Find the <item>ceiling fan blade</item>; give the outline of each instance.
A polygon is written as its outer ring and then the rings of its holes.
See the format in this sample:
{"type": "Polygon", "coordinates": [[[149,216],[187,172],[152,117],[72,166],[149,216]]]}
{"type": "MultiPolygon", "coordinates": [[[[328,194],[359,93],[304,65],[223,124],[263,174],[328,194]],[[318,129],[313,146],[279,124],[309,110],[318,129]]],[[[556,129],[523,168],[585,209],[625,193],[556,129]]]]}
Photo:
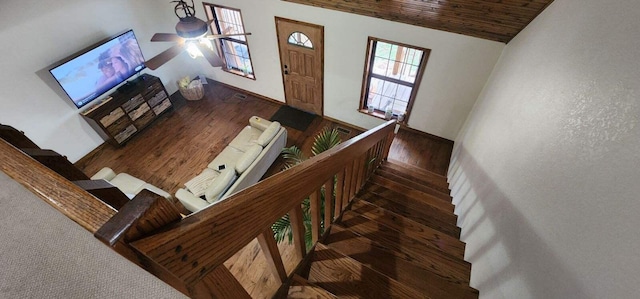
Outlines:
{"type": "Polygon", "coordinates": [[[211,39],[216,39],[225,37],[238,36],[247,36],[252,34],[250,33],[243,33],[239,34],[225,34],[209,35],[204,37],[204,38],[211,39]]]}
{"type": "Polygon", "coordinates": [[[176,34],[174,33],[158,33],[154,34],[151,40],[151,42],[182,42],[184,39],[176,34]]]}
{"type": "Polygon", "coordinates": [[[224,63],[222,59],[213,51],[207,47],[201,46],[202,45],[197,45],[198,48],[204,57],[208,60],[212,67],[220,67],[224,66],[224,63]]]}
{"type": "Polygon", "coordinates": [[[155,70],[162,65],[178,55],[184,50],[183,44],[177,44],[164,51],[152,58],[145,62],[145,64],[150,70],[155,70]]]}

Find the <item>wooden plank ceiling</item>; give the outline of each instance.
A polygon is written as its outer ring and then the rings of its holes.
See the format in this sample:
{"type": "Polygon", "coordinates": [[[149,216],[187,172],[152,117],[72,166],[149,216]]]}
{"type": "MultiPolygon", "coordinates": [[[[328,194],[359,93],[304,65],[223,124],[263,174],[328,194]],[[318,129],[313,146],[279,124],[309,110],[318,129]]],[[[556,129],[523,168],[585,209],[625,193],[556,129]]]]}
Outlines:
{"type": "Polygon", "coordinates": [[[507,43],[514,37],[554,0],[282,0],[284,1],[314,6],[373,17],[471,36],[507,43]]]}

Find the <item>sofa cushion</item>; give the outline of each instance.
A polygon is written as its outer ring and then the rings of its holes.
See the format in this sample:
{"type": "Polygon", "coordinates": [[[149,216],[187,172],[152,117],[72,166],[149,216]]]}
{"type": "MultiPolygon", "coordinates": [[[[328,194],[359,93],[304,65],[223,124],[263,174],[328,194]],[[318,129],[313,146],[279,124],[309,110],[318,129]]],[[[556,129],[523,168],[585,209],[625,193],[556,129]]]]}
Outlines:
{"type": "Polygon", "coordinates": [[[255,128],[251,126],[246,126],[229,144],[229,146],[233,147],[243,152],[244,152],[250,147],[255,144],[258,138],[263,132],[263,131],[255,128]]]}
{"type": "Polygon", "coordinates": [[[227,189],[231,186],[237,177],[234,169],[228,168],[221,172],[219,176],[214,179],[212,183],[207,189],[204,194],[206,199],[209,203],[213,203],[218,201],[222,196],[227,189]]]}
{"type": "Polygon", "coordinates": [[[111,168],[107,167],[103,167],[102,169],[95,174],[89,179],[93,180],[97,180],[102,179],[108,181],[112,180],[116,175],[116,174],[111,168]]]}
{"type": "Polygon", "coordinates": [[[196,196],[200,196],[204,194],[208,187],[213,183],[214,179],[220,175],[217,171],[207,168],[205,168],[200,174],[190,180],[186,184],[185,182],[185,187],[192,193],[196,196]]]}
{"type": "Polygon", "coordinates": [[[257,138],[256,143],[261,146],[264,147],[274,138],[280,129],[282,124],[278,123],[280,122],[274,121],[265,129],[261,135],[257,138]]]}
{"type": "Polygon", "coordinates": [[[121,173],[117,175],[109,182],[116,187],[126,194],[137,194],[143,189],[146,182],[143,181],[126,173],[121,173]]]}
{"type": "Polygon", "coordinates": [[[260,145],[255,144],[249,148],[238,160],[235,165],[235,170],[238,174],[242,174],[243,172],[249,168],[249,167],[261,153],[263,149],[260,145]]]}
{"type": "Polygon", "coordinates": [[[241,151],[233,147],[227,146],[214,160],[209,163],[207,167],[213,170],[220,172],[224,169],[220,169],[220,165],[225,165],[225,169],[227,168],[234,169],[235,165],[238,160],[244,153],[244,151],[241,151]]]}

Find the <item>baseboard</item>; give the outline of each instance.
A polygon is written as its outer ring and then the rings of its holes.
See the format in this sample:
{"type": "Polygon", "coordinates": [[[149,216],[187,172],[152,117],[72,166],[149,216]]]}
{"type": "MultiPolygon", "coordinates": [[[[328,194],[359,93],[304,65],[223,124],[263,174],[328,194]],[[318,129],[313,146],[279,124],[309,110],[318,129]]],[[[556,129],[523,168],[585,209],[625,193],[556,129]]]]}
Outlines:
{"type": "Polygon", "coordinates": [[[367,129],[351,124],[326,116],[323,116],[324,119],[328,120],[341,125],[344,126],[348,127],[354,130],[358,130],[363,132],[367,131],[367,129]]]}
{"type": "Polygon", "coordinates": [[[214,82],[217,84],[219,84],[231,89],[236,90],[240,92],[260,99],[275,103],[279,105],[286,105],[286,103],[281,101],[264,96],[250,91],[245,90],[241,88],[218,81],[209,78],[207,79],[214,82]]]}
{"type": "Polygon", "coordinates": [[[454,141],[438,136],[425,132],[409,127],[405,124],[401,124],[400,127],[401,130],[404,130],[409,132],[418,134],[423,136],[429,138],[442,142],[454,144],[454,141]]]}

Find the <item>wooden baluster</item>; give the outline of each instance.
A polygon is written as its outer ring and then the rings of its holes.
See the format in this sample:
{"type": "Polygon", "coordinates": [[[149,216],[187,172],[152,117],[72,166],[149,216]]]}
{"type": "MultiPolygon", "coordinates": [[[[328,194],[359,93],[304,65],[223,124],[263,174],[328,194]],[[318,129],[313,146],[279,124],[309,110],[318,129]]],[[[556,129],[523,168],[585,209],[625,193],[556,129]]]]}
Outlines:
{"type": "Polygon", "coordinates": [[[257,237],[259,244],[272,271],[275,277],[280,280],[280,283],[284,283],[287,279],[287,274],[275,239],[271,228],[268,228],[257,237]]]}
{"type": "Polygon", "coordinates": [[[251,297],[244,288],[233,275],[224,265],[220,265],[213,270],[195,284],[190,290],[189,298],[226,298],[251,299],[251,297]]]}
{"type": "Polygon", "coordinates": [[[352,200],[355,195],[357,187],[357,177],[359,170],[360,164],[360,160],[361,159],[357,158],[353,161],[352,170],[352,175],[350,188],[349,197],[349,202],[352,200]]]}
{"type": "Polygon", "coordinates": [[[325,191],[324,214],[324,230],[323,232],[325,235],[332,221],[332,213],[334,201],[333,199],[334,181],[334,175],[324,185],[325,191]]]}
{"type": "Polygon", "coordinates": [[[387,159],[391,145],[393,141],[395,135],[394,132],[390,132],[385,139],[385,144],[382,158],[385,160],[387,159]]]}
{"type": "Polygon", "coordinates": [[[290,224],[292,228],[293,238],[295,249],[295,251],[298,256],[298,261],[302,260],[306,254],[305,234],[305,230],[303,220],[303,213],[301,205],[296,205],[289,213],[290,224]]]}
{"type": "Polygon", "coordinates": [[[358,169],[358,173],[356,181],[356,188],[354,192],[354,194],[358,194],[356,193],[359,192],[362,187],[365,170],[368,164],[367,157],[367,153],[364,153],[360,159],[360,165],[358,169]]]}
{"type": "Polygon", "coordinates": [[[342,205],[341,210],[344,211],[350,200],[350,193],[351,183],[353,168],[353,163],[348,162],[345,173],[345,178],[343,194],[342,201],[342,205]]]}
{"type": "Polygon", "coordinates": [[[318,189],[311,194],[309,198],[310,198],[310,207],[311,219],[312,239],[312,243],[316,243],[319,239],[321,228],[321,217],[320,190],[318,189]]]}
{"type": "Polygon", "coordinates": [[[337,176],[336,197],[335,204],[334,219],[336,219],[341,215],[342,211],[342,205],[344,194],[344,185],[345,175],[346,169],[341,170],[343,171],[338,172],[337,176]]]}
{"type": "Polygon", "coordinates": [[[378,146],[377,151],[378,165],[379,165],[383,162],[384,158],[383,155],[385,140],[383,139],[377,143],[378,146]]]}

